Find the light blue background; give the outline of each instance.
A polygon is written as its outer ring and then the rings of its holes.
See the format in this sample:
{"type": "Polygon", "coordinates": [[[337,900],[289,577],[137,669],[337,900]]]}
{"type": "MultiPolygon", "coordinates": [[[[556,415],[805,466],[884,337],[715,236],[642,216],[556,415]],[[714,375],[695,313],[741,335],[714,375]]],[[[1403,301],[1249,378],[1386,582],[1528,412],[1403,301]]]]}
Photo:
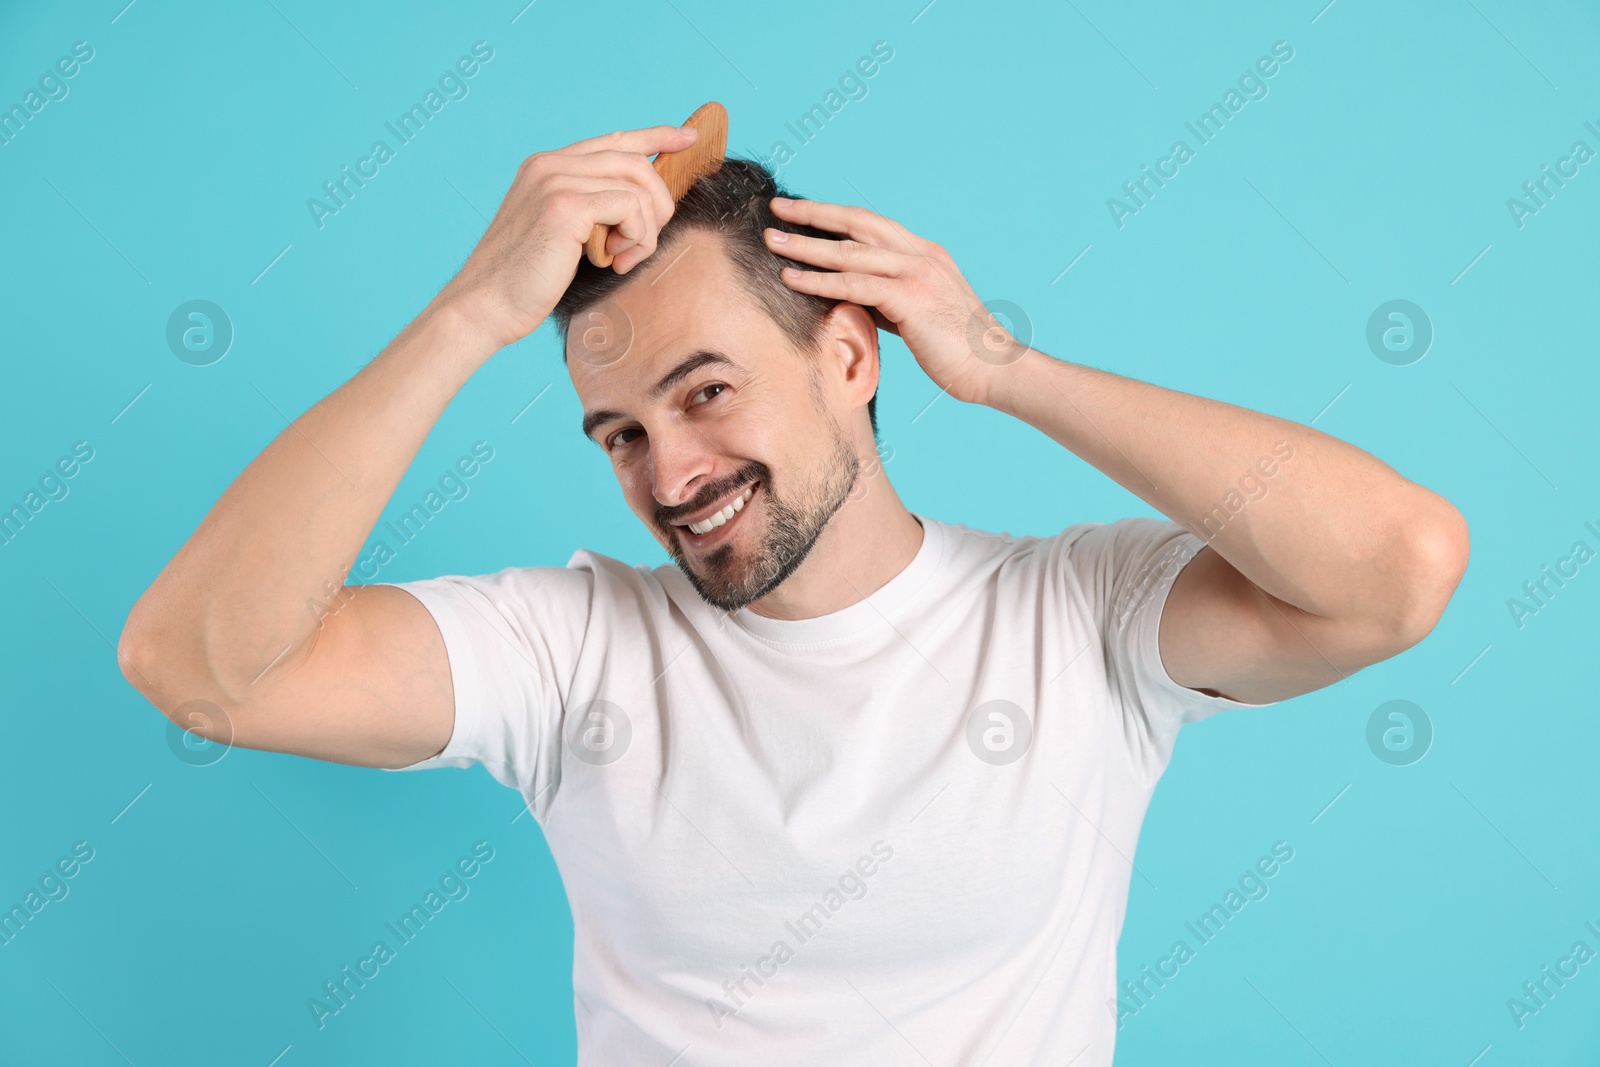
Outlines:
{"type": "MultiPolygon", "coordinates": [[[[1472,524],[1472,565],[1443,622],[1423,645],[1328,689],[1262,712],[1233,711],[1185,731],[1144,828],[1119,962],[1125,976],[1157,958],[1277,840],[1296,857],[1119,1035],[1118,1064],[1568,1064],[1600,1055],[1600,962],[1592,963],[1519,1031],[1505,1002],[1600,922],[1600,721],[1593,692],[1600,572],[1591,564],[1520,630],[1505,603],[1600,521],[1594,429],[1600,162],[1592,163],[1520,230],[1505,202],[1600,123],[1600,16],[1594,3],[1297,1],[1214,4],[823,3],[765,8],[732,2],[356,4],[255,0],[236,5],[106,1],[55,8],[9,3],[0,17],[0,103],[9,108],[77,40],[96,56],[0,155],[4,377],[0,501],[8,508],[78,439],[96,456],[1,554],[9,772],[0,778],[0,904],[10,905],[79,839],[97,855],[0,956],[0,1062],[96,1064],[572,1063],[571,918],[539,829],[483,770],[397,775],[242,750],[201,768],[174,757],[162,717],[120,677],[112,648],[129,608],[237,474],[283,427],[377,353],[460,266],[524,155],[612,129],[679,120],[707,98],[729,106],[734,152],[763,153],[878,40],[895,56],[780,175],[799,194],[872,206],[949,248],[981,295],[1022,305],[1045,352],[1319,426],[1454,500],[1472,524]],[[497,855],[428,930],[319,1033],[305,1003],[479,839],[497,855]],[[496,57],[321,231],[304,204],[479,39],[496,57]],[[1123,229],[1105,203],[1281,39],[1295,58],[1123,229]],[[237,330],[227,358],[203,369],[176,360],[163,340],[170,311],[195,297],[223,305],[237,330]],[[1394,297],[1421,304],[1437,332],[1427,357],[1406,368],[1380,362],[1363,339],[1369,313],[1394,297]],[[1364,740],[1372,709],[1400,697],[1423,706],[1437,731],[1431,752],[1408,768],[1380,763],[1364,740]]],[[[576,433],[579,410],[548,326],[483,367],[443,416],[395,498],[409,504],[477,439],[497,457],[381,576],[384,581],[563,562],[580,546],[641,563],[664,557],[623,503],[603,456],[576,433]]],[[[879,414],[892,478],[912,509],[981,528],[1035,534],[1148,509],[1029,426],[941,398],[897,340],[887,338],[879,414]]]]}

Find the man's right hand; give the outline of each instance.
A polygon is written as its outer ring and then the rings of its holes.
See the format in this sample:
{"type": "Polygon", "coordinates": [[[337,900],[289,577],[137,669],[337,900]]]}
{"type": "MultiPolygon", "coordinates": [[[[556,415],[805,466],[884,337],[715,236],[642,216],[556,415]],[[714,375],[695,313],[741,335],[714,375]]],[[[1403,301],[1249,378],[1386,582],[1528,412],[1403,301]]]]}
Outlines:
{"type": "Polygon", "coordinates": [[[534,332],[555,307],[576,273],[585,244],[597,223],[613,227],[605,247],[616,256],[612,267],[621,275],[656,251],[657,236],[676,206],[664,182],[651,166],[651,155],[684,150],[699,136],[693,127],[659,126],[612,133],[533,155],[524,160],[492,223],[458,274],[440,294],[440,301],[463,308],[465,320],[487,333],[483,340],[497,350],[534,332]]]}

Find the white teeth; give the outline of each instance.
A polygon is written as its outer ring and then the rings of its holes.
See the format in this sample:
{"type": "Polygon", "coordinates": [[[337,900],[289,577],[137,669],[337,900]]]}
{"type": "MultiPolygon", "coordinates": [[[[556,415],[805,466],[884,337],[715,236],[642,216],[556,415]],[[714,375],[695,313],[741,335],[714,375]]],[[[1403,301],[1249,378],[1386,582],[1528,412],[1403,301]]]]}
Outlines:
{"type": "Polygon", "coordinates": [[[688,530],[697,535],[703,535],[725,523],[741,510],[753,493],[754,486],[750,486],[731,503],[705,520],[689,525],[688,530]]]}

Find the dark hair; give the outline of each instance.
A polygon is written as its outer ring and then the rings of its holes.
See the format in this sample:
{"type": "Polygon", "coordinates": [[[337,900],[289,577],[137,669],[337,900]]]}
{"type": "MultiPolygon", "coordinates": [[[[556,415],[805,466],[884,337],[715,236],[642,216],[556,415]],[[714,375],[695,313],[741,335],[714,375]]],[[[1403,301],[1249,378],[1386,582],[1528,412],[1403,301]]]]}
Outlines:
{"type": "MultiPolygon", "coordinates": [[[[569,325],[579,312],[595,304],[636,276],[639,270],[663,255],[691,230],[709,231],[720,234],[741,284],[799,350],[812,354],[820,343],[823,319],[838,301],[794,291],[783,282],[779,272],[786,265],[809,271],[822,269],[772,253],[762,235],[766,227],[826,239],[841,240],[843,235],[781,220],[770,209],[771,196],[795,197],[780,186],[762,163],[730,156],[716,173],[697,179],[660,232],[656,251],[625,275],[593,265],[586,256],[581,257],[574,277],[552,313],[563,343],[563,361],[569,325]]],[[[877,439],[876,392],[867,405],[875,439],[877,439]]]]}

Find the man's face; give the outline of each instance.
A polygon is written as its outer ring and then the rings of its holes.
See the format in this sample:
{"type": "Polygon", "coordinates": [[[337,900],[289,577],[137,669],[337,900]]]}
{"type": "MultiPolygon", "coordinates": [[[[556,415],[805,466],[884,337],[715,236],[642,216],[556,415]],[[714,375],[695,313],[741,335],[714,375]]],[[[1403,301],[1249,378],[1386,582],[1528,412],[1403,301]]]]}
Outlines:
{"type": "Polygon", "coordinates": [[[574,316],[568,331],[567,364],[585,411],[586,430],[609,456],[629,506],[651,529],[704,600],[729,612],[768,594],[798,568],[856,483],[861,459],[839,421],[848,410],[817,369],[817,358],[799,351],[738,282],[719,235],[690,231],[601,303],[574,316]]]}

